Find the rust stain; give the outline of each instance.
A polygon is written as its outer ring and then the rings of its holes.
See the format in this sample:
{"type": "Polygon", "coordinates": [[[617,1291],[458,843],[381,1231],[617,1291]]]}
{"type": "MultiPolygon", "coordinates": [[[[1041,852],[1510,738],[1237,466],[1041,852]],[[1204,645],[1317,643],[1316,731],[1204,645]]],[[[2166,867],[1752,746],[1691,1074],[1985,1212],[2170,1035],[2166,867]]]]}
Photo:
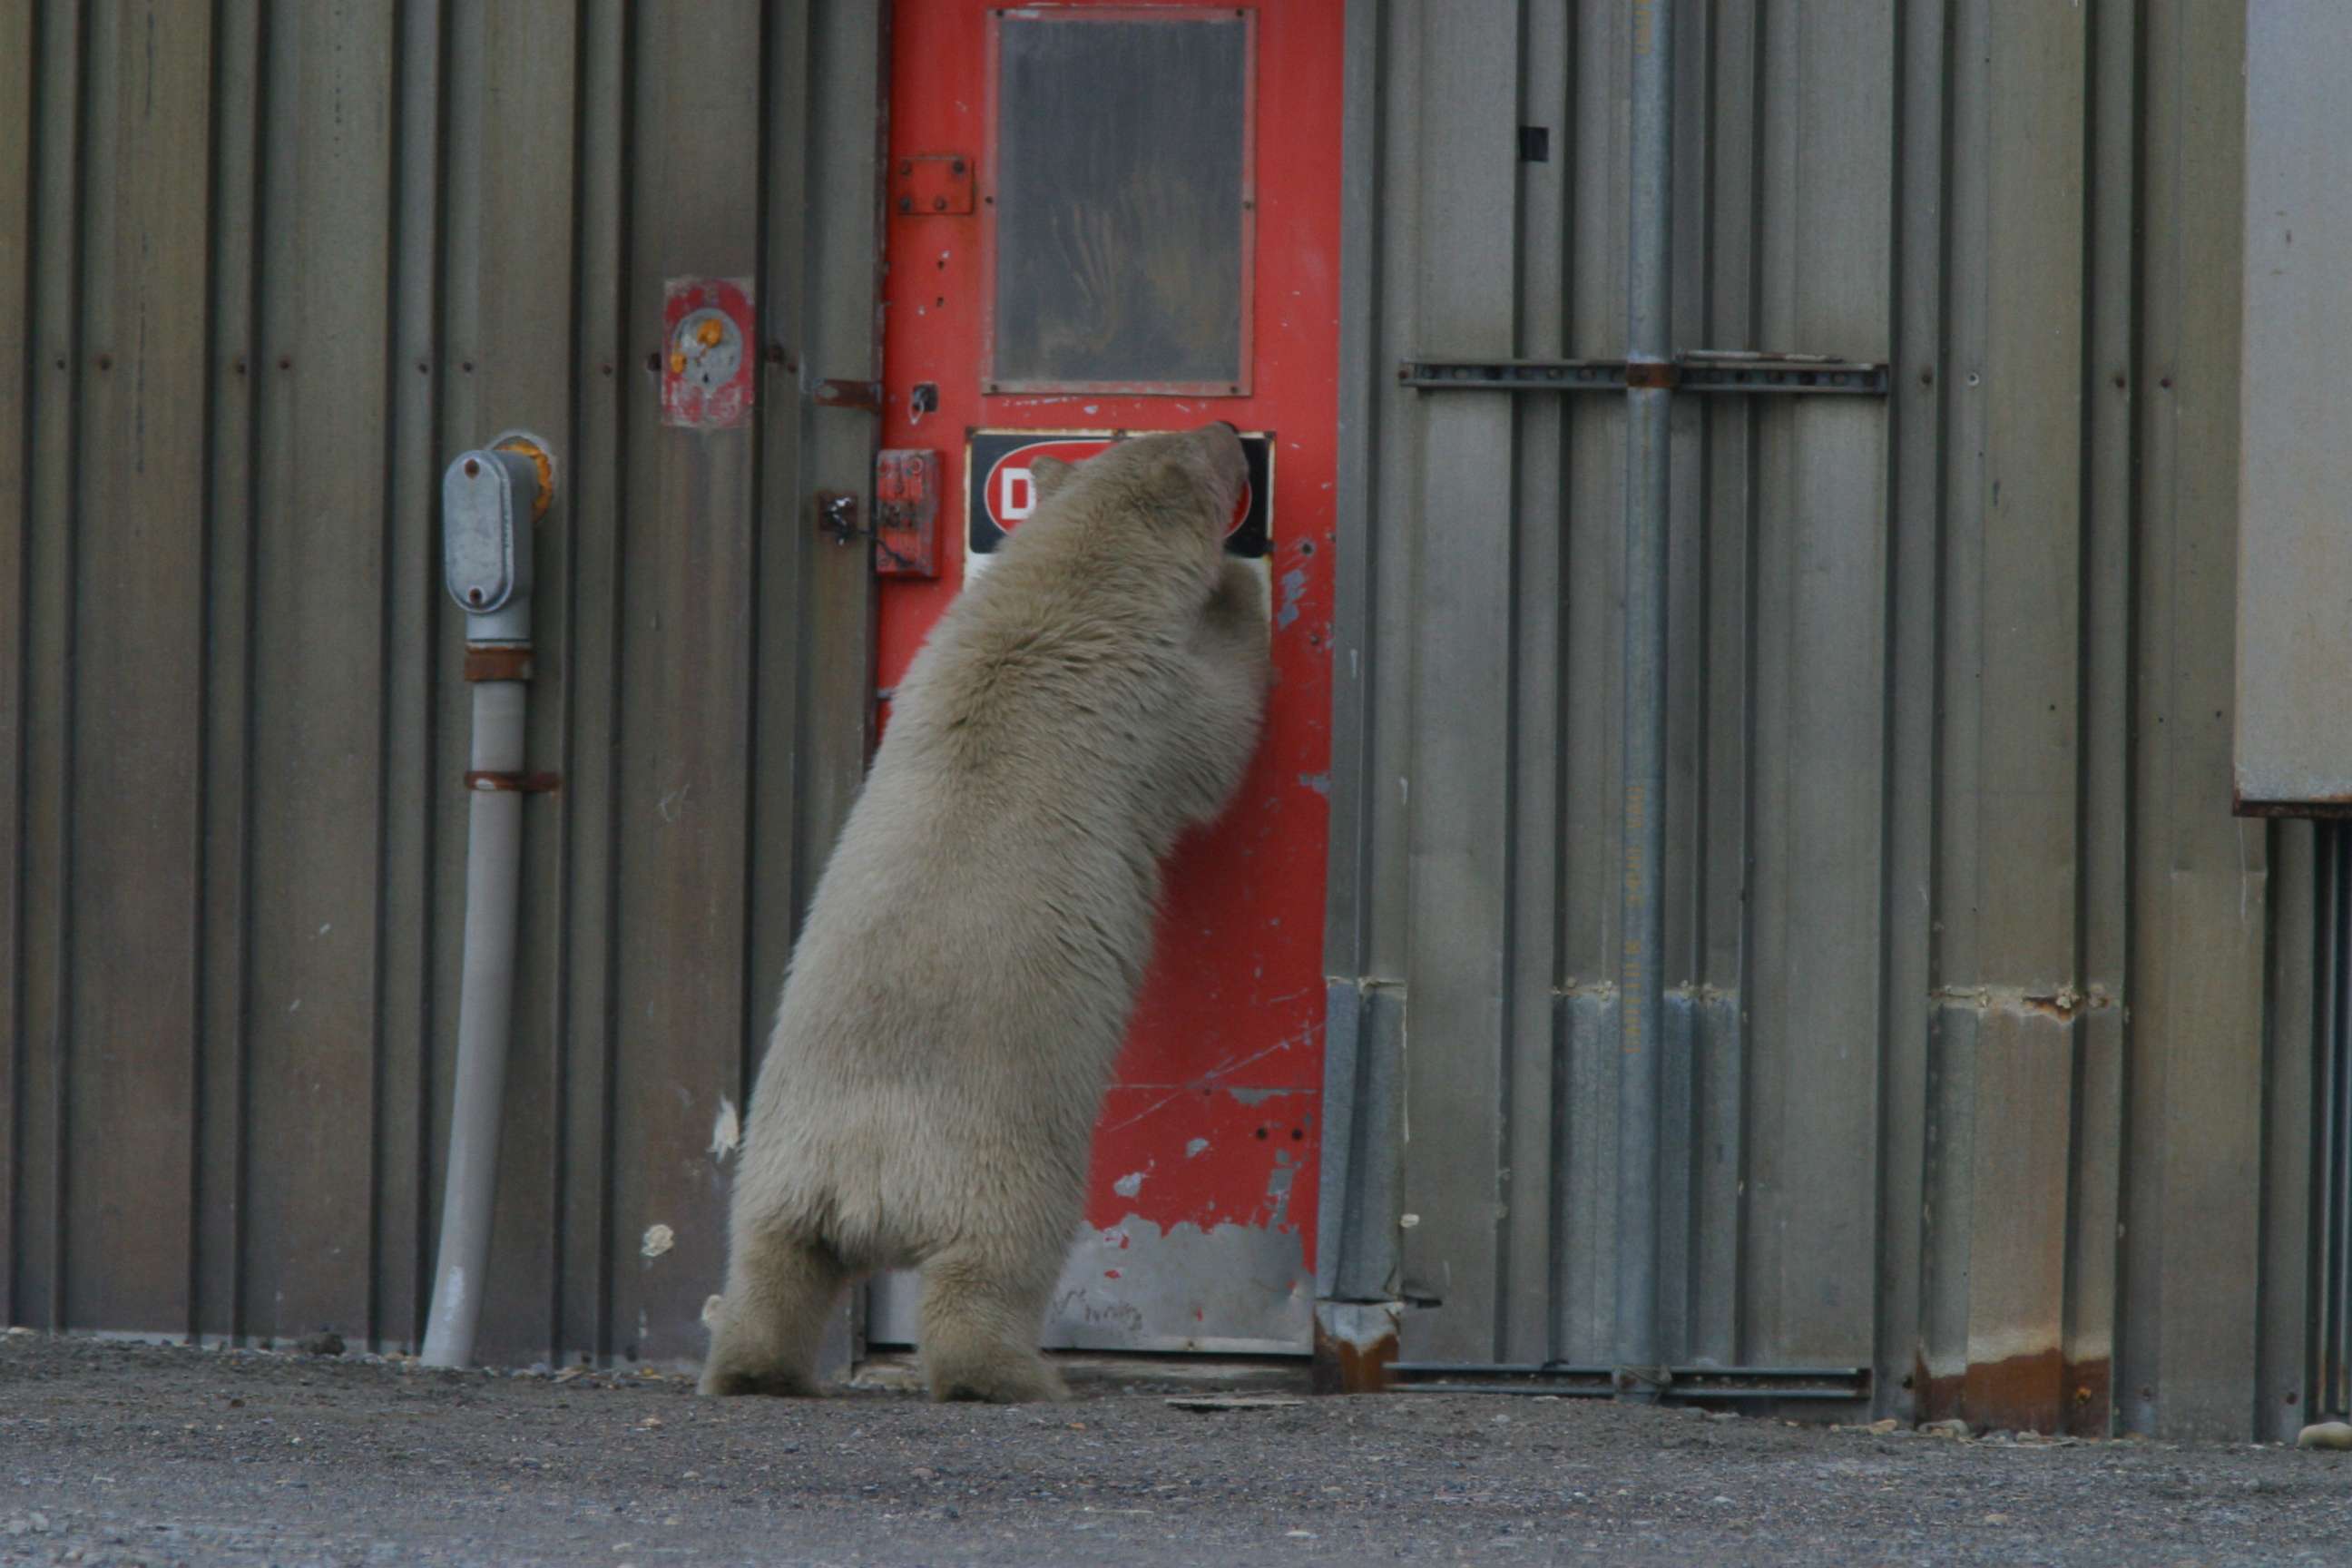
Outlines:
{"type": "Polygon", "coordinates": [[[2084,1014],[2104,1012],[2117,1006],[2117,999],[2096,984],[2080,991],[2068,984],[2051,991],[2028,991],[2013,986],[1946,986],[1929,993],[1931,1001],[1938,1006],[1967,1009],[1986,1014],[2006,1014],[2045,1017],[2066,1023],[2084,1014]]]}
{"type": "Polygon", "coordinates": [[[1331,1332],[1319,1320],[1315,1328],[1311,1384],[1314,1392],[1320,1394],[1377,1394],[1387,1391],[1391,1385],[1390,1367],[1398,1360],[1398,1339],[1392,1331],[1361,1342],[1331,1332]]]}
{"type": "Polygon", "coordinates": [[[552,459],[547,451],[532,441],[517,437],[501,443],[497,449],[524,456],[530,459],[536,470],[538,482],[533,506],[534,520],[543,519],[552,499],[553,484],[552,459]]]}
{"type": "Polygon", "coordinates": [[[2112,1423],[2112,1371],[2107,1358],[2069,1360],[2053,1348],[1968,1366],[1963,1372],[1938,1376],[1930,1374],[1923,1355],[1916,1356],[1912,1382],[1916,1421],[1922,1423],[1960,1417],[1980,1430],[2006,1430],[2092,1437],[2107,1436],[2112,1423]]]}
{"type": "Polygon", "coordinates": [[[464,659],[463,679],[468,682],[488,681],[529,681],[534,677],[533,651],[530,645],[487,644],[468,643],[464,659]]]}

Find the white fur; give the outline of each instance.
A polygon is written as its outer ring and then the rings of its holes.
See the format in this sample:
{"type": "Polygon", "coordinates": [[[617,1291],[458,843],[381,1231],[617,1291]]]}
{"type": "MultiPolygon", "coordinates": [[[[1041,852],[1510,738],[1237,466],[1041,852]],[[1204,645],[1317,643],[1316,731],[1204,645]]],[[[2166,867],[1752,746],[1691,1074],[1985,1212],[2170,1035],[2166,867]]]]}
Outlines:
{"type": "Polygon", "coordinates": [[[1043,1316],[1081,1213],[1092,1128],[1150,952],[1162,859],[1181,832],[1223,812],[1255,751],[1268,675],[1264,591],[1253,571],[1223,558],[1219,540],[1245,474],[1240,445],[1228,427],[1125,441],[1076,468],[1041,464],[1038,508],[943,616],[898,689],[891,724],[811,905],[751,1102],[731,1214],[730,1271],[701,1385],[704,1394],[815,1392],[814,1360],[826,1320],[850,1280],[882,1268],[921,1268],[923,1359],[935,1397],[1021,1400],[1065,1396],[1036,1347],[1043,1316]]]}

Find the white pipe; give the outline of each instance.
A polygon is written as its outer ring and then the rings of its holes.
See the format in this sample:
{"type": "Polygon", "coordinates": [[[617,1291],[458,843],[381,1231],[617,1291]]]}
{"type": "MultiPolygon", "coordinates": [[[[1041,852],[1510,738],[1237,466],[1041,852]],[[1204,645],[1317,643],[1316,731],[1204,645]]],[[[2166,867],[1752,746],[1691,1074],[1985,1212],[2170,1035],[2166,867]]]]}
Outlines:
{"type": "Polygon", "coordinates": [[[522,432],[508,432],[486,449],[462,454],[444,478],[445,582],[453,599],[467,612],[467,678],[473,688],[469,818],[456,1078],[436,1279],[421,1359],[429,1366],[461,1367],[470,1363],[486,1282],[515,981],[530,627],[531,533],[551,499],[553,469],[544,444],[522,432]]]}
{"type": "MultiPolygon", "coordinates": [[[[523,795],[518,788],[477,787],[470,795],[463,956],[455,1090],[436,1275],[422,1360],[430,1366],[462,1367],[471,1359],[488,1252],[514,984],[523,795]]],[[[472,771],[512,780],[523,771],[527,688],[520,681],[493,680],[473,685],[472,771]]]]}

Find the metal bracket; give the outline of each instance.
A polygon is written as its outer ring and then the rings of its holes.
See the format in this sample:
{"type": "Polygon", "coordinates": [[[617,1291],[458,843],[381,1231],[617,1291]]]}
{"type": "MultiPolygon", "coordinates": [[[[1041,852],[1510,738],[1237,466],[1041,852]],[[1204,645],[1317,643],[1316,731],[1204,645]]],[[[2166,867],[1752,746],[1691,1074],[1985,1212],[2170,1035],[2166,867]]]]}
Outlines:
{"type": "Polygon", "coordinates": [[[1644,361],[1629,375],[1628,362],[1619,359],[1471,361],[1431,358],[1402,361],[1397,370],[1400,384],[1419,391],[1621,392],[1632,385],[1653,387],[1664,384],[1681,392],[1885,396],[1891,382],[1885,363],[1841,360],[1826,356],[1686,350],[1668,364],[1644,361]]]}
{"type": "Polygon", "coordinates": [[[827,379],[815,382],[811,390],[811,400],[819,406],[852,408],[877,415],[883,411],[883,390],[880,382],[827,379]]]}
{"type": "Polygon", "coordinates": [[[847,544],[860,537],[865,531],[858,519],[858,499],[855,494],[831,490],[815,491],[818,530],[837,543],[847,544]]]}

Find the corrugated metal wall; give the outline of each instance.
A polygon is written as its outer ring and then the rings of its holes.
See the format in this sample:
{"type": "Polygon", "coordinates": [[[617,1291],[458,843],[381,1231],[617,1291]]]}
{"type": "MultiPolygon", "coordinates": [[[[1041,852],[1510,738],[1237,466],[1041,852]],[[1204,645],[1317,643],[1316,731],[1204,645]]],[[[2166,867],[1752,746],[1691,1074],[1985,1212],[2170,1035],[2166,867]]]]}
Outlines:
{"type": "Polygon", "coordinates": [[[518,425],[554,442],[563,494],[541,533],[530,766],[562,772],[562,792],[529,804],[521,965],[484,1356],[698,1356],[700,1304],[720,1277],[723,1200],[710,1142],[723,1098],[740,1107],[799,904],[863,763],[871,594],[864,554],[816,538],[809,490],[866,487],[871,416],[811,408],[795,380],[873,377],[881,1],[628,0],[0,0],[0,1297],[11,1323],[270,1338],[327,1329],[387,1346],[416,1342],[426,1300],[451,1068],[465,841],[462,625],[440,590],[436,485],[449,456],[518,425]],[[664,278],[746,277],[761,299],[765,368],[751,428],[707,434],[656,422],[664,278]],[[639,1239],[658,1222],[677,1244],[648,1259],[639,1239]]]}
{"type": "MultiPolygon", "coordinates": [[[[1892,362],[1891,398],[1679,398],[1672,546],[1668,976],[1679,1063],[1667,1093],[1688,1156],[1667,1172],[1668,1353],[1682,1362],[1871,1367],[1881,1410],[2095,1430],[2291,1433],[2314,1390],[2313,842],[2309,827],[2233,819],[2231,780],[2243,14],[2224,0],[1677,0],[1676,348],[1819,353],[1892,362]]],[[[1407,1359],[1469,1363],[1612,1361],[1622,400],[1399,387],[1398,361],[1622,354],[1628,5],[1551,0],[1468,5],[1371,0],[1353,7],[1342,516],[1361,530],[1344,551],[1329,941],[1339,1208],[1327,1208],[1327,1295],[1404,1297],[1407,1359]],[[1519,160],[1518,127],[1549,128],[1549,161],[1519,160]]]]}

